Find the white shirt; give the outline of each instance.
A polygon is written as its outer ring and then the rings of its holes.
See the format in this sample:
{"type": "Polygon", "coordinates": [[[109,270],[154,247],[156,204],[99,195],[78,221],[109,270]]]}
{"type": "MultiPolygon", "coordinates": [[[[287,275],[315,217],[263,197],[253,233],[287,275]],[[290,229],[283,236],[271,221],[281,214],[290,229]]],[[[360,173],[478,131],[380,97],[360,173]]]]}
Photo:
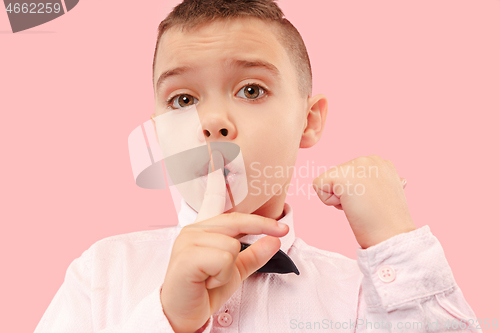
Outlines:
{"type": "MultiPolygon", "coordinates": [[[[391,238],[370,248],[357,250],[357,261],[336,253],[321,250],[307,244],[294,233],[292,208],[286,202],[285,215],[280,221],[289,225],[289,233],[281,238],[281,249],[291,257],[301,274],[253,273],[221,308],[210,317],[209,324],[202,332],[259,332],[424,332],[426,323],[436,332],[450,331],[461,324],[472,328],[456,331],[479,332],[476,318],[455,281],[440,244],[427,226],[391,238]]],[[[64,281],[36,328],[35,333],[128,332],[165,333],[173,331],[162,309],[160,294],[173,244],[182,227],[195,222],[197,214],[183,200],[177,227],[135,232],[109,237],[96,242],[68,267],[64,281]]],[[[266,235],[247,235],[239,240],[250,244],[266,235]]]]}

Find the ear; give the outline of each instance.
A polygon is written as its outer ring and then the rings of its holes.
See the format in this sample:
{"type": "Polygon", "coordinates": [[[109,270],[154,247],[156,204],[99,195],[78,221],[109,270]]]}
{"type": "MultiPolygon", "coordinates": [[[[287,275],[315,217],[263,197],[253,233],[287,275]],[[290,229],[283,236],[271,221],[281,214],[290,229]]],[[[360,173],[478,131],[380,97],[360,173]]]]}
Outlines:
{"type": "Polygon", "coordinates": [[[308,112],[305,121],[304,128],[301,139],[299,148],[309,148],[315,145],[319,140],[323,132],[326,120],[327,113],[328,109],[328,103],[325,95],[321,94],[316,95],[316,96],[308,98],[308,112]]]}
{"type": "Polygon", "coordinates": [[[153,124],[154,129],[155,131],[155,135],[157,143],[159,144],[159,141],[156,128],[156,124],[154,119],[155,115],[155,113],[154,113],[152,114],[151,114],[150,118],[153,124]]]}

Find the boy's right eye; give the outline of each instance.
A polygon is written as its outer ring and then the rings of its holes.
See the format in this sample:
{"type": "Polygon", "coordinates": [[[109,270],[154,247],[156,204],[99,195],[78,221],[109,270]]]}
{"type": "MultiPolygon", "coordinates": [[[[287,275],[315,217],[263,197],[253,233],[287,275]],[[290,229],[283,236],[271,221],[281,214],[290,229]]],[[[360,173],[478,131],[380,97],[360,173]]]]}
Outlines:
{"type": "Polygon", "coordinates": [[[174,96],[167,101],[168,108],[175,109],[186,108],[184,107],[190,106],[197,103],[198,101],[196,98],[190,95],[186,94],[180,94],[175,96],[174,96]]]}

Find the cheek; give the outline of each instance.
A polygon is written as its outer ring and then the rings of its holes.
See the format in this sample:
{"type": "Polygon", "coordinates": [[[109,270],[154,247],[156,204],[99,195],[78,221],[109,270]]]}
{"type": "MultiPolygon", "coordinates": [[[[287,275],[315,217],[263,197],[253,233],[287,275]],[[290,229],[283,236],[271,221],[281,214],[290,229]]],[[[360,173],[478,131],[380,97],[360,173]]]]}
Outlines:
{"type": "Polygon", "coordinates": [[[303,120],[299,116],[301,113],[296,106],[294,109],[289,100],[273,103],[260,119],[253,120],[251,130],[251,138],[249,137],[247,143],[251,144],[258,153],[258,158],[267,160],[273,165],[280,165],[289,164],[290,158],[293,165],[295,160],[294,158],[298,150],[300,142],[303,126],[303,120]]]}
{"type": "Polygon", "coordinates": [[[274,153],[283,158],[285,156],[294,155],[298,150],[301,137],[303,124],[299,124],[299,120],[295,117],[291,115],[295,113],[291,109],[288,113],[282,115],[279,120],[275,122],[270,130],[269,136],[273,139],[268,141],[268,148],[274,151],[274,153]]]}
{"type": "MultiPolygon", "coordinates": [[[[244,152],[245,163],[247,167],[252,162],[260,162],[259,169],[266,167],[276,169],[295,165],[295,161],[299,147],[303,126],[303,121],[300,116],[301,112],[297,106],[293,107],[293,103],[297,104],[296,100],[284,100],[280,99],[267,106],[265,110],[261,110],[258,117],[249,117],[243,122],[244,126],[239,134],[244,134],[241,142],[244,152]]],[[[277,178],[283,178],[278,174],[277,178]]]]}
{"type": "Polygon", "coordinates": [[[255,180],[253,184],[284,184],[290,174],[290,167],[294,167],[299,147],[300,139],[300,129],[297,123],[289,119],[278,122],[264,122],[256,126],[251,138],[247,138],[244,153],[246,169],[248,174],[249,181],[255,180]]]}

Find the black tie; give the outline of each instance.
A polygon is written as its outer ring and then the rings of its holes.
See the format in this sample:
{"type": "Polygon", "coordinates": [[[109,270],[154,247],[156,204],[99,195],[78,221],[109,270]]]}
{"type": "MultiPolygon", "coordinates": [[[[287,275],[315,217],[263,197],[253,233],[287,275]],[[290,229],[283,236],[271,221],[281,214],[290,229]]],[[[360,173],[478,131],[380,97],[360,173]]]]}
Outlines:
{"type": "MultiPolygon", "coordinates": [[[[280,273],[278,274],[294,273],[298,275],[300,274],[296,266],[288,255],[280,249],[264,266],[257,270],[257,272],[264,273],[280,273]]],[[[241,247],[240,252],[250,246],[251,244],[241,243],[241,247]]]]}

